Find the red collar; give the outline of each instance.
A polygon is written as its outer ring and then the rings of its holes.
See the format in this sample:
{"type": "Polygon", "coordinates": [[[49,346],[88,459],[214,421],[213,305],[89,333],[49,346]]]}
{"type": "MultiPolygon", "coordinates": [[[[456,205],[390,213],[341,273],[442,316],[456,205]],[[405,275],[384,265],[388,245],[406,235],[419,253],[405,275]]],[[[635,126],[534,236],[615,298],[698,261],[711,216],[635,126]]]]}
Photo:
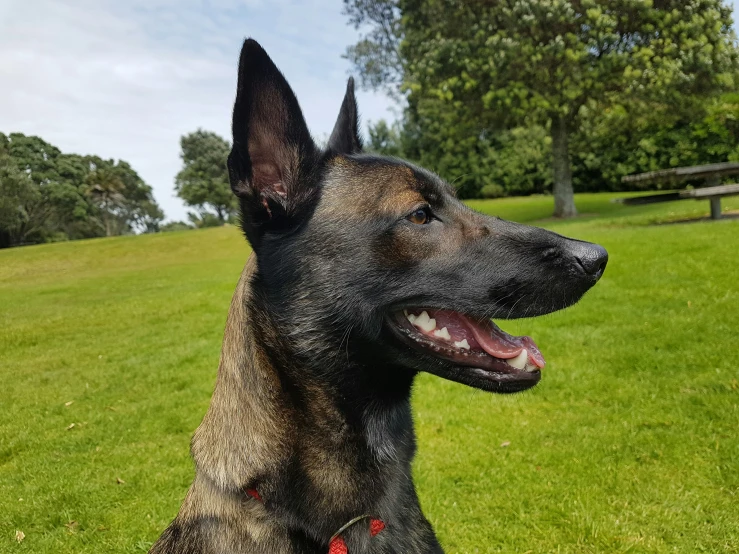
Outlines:
{"type": "MultiPolygon", "coordinates": [[[[368,518],[370,522],[369,530],[371,538],[375,536],[385,529],[385,523],[380,519],[366,515],[362,515],[351,520],[339,529],[331,538],[329,542],[329,549],[328,554],[348,554],[348,548],[342,536],[341,535],[349,528],[355,524],[368,518]]],[[[260,502],[263,502],[263,499],[255,488],[248,488],[245,493],[260,502]]]]}

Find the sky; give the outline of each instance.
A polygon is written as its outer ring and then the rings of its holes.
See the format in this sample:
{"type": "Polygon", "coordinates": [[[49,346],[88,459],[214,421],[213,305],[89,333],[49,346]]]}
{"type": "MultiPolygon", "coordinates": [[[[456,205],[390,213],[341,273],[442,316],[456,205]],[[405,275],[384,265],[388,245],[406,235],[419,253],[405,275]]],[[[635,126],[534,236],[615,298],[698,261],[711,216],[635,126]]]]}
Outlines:
{"type": "MultiPolygon", "coordinates": [[[[231,112],[235,95],[238,58],[244,37],[252,37],[261,43],[294,88],[314,138],[326,138],[334,125],[350,73],[350,63],[341,56],[359,35],[342,13],[342,0],[57,0],[0,0],[0,133],[18,132],[39,136],[67,153],[91,154],[128,161],[154,190],[154,195],[169,220],[185,220],[188,209],[174,194],[174,177],[181,168],[179,140],[182,135],[203,127],[230,139],[231,112]]],[[[363,121],[394,118],[391,101],[381,94],[358,91],[358,102],[363,121]]]]}
{"type": "MultiPolygon", "coordinates": [[[[293,86],[314,138],[325,138],[333,128],[351,66],[342,56],[348,45],[355,43],[359,35],[342,14],[343,0],[0,0],[0,131],[38,135],[67,153],[90,154],[128,161],[151,187],[168,220],[185,220],[188,209],[173,193],[174,177],[181,167],[178,138],[201,127],[229,138],[231,113],[236,86],[238,56],[243,39],[250,36],[260,42],[293,86]]],[[[358,103],[363,122],[395,118],[398,109],[383,94],[358,91],[358,103]]],[[[739,0],[732,0],[736,20],[739,0]]]]}

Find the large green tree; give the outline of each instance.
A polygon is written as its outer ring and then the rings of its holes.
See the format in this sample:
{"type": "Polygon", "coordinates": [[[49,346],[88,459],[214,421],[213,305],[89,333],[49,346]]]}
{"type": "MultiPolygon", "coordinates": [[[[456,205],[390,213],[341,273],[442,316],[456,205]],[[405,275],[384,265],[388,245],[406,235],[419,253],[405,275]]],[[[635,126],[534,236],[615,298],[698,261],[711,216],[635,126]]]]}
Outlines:
{"type": "Polygon", "coordinates": [[[231,191],[226,163],[231,144],[215,133],[200,129],[181,138],[181,157],[185,167],[176,175],[175,190],[177,194],[186,204],[197,208],[201,214],[194,216],[200,220],[207,220],[207,212],[214,213],[221,225],[236,213],[235,197],[231,191]]]}
{"type": "Polygon", "coordinates": [[[370,25],[370,32],[348,52],[366,86],[400,86],[407,93],[409,120],[419,129],[415,132],[431,143],[425,149],[443,151],[445,143],[454,145],[459,153],[462,144],[476,143],[502,127],[540,124],[550,133],[555,216],[567,217],[576,214],[572,183],[571,138],[581,128],[583,112],[597,113],[609,106],[626,105],[633,101],[671,106],[672,110],[689,110],[699,97],[710,95],[731,84],[736,64],[735,38],[731,28],[731,8],[720,0],[511,0],[470,2],[461,0],[344,0],[347,13],[355,26],[370,25]]]}
{"type": "Polygon", "coordinates": [[[29,192],[18,198],[18,212],[23,214],[22,221],[18,221],[12,232],[12,244],[36,243],[59,238],[66,238],[65,227],[86,213],[87,202],[78,186],[84,178],[84,172],[66,160],[60,150],[37,136],[28,136],[18,133],[8,135],[0,134],[0,147],[5,153],[4,163],[7,168],[4,173],[7,179],[17,170],[25,176],[25,182],[32,188],[29,192]]]}
{"type": "Polygon", "coordinates": [[[0,247],[13,245],[156,230],[164,215],[154,200],[151,187],[146,184],[127,162],[122,161],[104,160],[95,156],[82,156],[64,153],[39,137],[13,133],[9,135],[0,134],[0,247]],[[112,187],[117,191],[113,202],[112,187]]]}

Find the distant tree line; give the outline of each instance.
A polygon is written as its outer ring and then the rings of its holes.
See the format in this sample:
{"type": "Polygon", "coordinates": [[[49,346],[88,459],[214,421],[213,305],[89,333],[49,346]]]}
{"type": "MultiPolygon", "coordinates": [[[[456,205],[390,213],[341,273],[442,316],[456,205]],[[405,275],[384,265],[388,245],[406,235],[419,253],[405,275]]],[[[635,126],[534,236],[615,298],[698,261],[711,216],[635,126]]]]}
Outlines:
{"type": "Polygon", "coordinates": [[[188,213],[188,222],[174,221],[163,223],[164,215],[153,197],[152,190],[126,161],[104,160],[98,156],[67,154],[40,138],[19,133],[0,134],[0,248],[29,244],[137,233],[163,232],[218,226],[233,222],[237,216],[237,205],[230,187],[226,162],[231,145],[215,133],[199,129],[180,138],[183,166],[175,179],[175,192],[192,211],[188,213]]]}
{"type": "Polygon", "coordinates": [[[38,137],[15,133],[7,135],[0,133],[0,248],[26,244],[157,231],[164,215],[154,199],[151,189],[127,162],[103,159],[97,156],[62,153],[59,149],[38,137]]]}
{"type": "Polygon", "coordinates": [[[350,23],[366,33],[346,53],[366,88],[384,90],[399,99],[404,109],[401,121],[392,126],[380,121],[370,131],[372,147],[381,152],[408,157],[440,173],[455,184],[461,197],[492,196],[546,192],[554,193],[555,217],[576,215],[573,190],[620,190],[620,177],[633,172],[688,164],[737,159],[737,95],[720,96],[735,89],[738,57],[730,5],[724,0],[504,0],[492,2],[457,0],[343,0],[350,23]]]}

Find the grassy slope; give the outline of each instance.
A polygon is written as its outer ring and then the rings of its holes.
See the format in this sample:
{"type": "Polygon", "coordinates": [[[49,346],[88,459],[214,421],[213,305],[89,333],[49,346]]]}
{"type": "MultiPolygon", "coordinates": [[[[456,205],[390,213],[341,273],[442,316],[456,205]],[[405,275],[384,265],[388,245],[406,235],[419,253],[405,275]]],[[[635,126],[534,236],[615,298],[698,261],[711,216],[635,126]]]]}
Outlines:
{"type": "MultiPolygon", "coordinates": [[[[425,375],[418,382],[414,402],[419,439],[416,475],[423,506],[449,552],[738,552],[739,544],[739,373],[734,365],[739,356],[738,271],[739,221],[653,226],[640,224],[707,212],[707,202],[687,202],[631,208],[608,203],[608,195],[586,195],[577,202],[588,216],[569,222],[542,221],[544,225],[573,236],[601,242],[612,254],[604,280],[576,308],[540,319],[508,323],[507,330],[534,335],[549,362],[541,385],[531,392],[513,397],[491,396],[425,375]]],[[[248,250],[235,228],[225,228],[150,236],[95,240],[0,251],[0,473],[0,552],[84,553],[145,551],[175,513],[192,476],[187,443],[209,403],[228,303],[248,250]],[[13,540],[16,528],[27,534],[21,545],[13,540]]],[[[542,219],[551,211],[550,198],[534,198],[475,203],[476,209],[523,221],[542,219]]],[[[723,202],[728,208],[739,209],[739,199],[723,202]]]]}

